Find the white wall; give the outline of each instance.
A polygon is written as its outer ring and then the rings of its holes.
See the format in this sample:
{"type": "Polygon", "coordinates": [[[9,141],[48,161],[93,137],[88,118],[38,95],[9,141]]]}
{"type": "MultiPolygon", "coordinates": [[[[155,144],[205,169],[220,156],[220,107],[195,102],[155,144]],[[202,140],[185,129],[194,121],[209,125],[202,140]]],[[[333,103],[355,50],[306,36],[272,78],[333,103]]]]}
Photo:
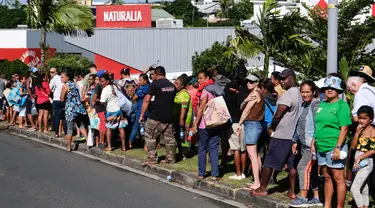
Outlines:
{"type": "Polygon", "coordinates": [[[27,48],[27,40],[26,36],[27,36],[26,30],[0,30],[0,48],[27,48]]]}

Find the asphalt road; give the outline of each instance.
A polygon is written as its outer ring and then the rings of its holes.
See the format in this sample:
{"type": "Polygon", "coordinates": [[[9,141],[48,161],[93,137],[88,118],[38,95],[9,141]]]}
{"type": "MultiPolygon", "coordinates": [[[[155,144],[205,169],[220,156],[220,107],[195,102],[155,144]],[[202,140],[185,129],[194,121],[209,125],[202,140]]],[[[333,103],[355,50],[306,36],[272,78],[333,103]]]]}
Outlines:
{"type": "Polygon", "coordinates": [[[0,132],[0,208],[33,208],[31,207],[40,208],[44,207],[59,208],[71,208],[75,207],[84,208],[88,207],[93,208],[101,208],[112,207],[116,208],[125,207],[150,207],[154,208],[159,207],[181,208],[202,207],[228,207],[228,205],[212,200],[148,178],[107,165],[101,163],[94,160],[53,148],[34,142],[6,134],[0,132]]]}

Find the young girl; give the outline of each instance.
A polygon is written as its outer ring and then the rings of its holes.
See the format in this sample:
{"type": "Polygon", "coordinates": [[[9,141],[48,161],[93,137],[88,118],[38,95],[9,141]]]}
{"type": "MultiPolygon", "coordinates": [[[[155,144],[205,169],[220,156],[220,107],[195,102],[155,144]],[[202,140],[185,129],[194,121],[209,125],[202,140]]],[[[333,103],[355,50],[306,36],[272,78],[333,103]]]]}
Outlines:
{"type": "MultiPolygon", "coordinates": [[[[24,76],[20,75],[19,77],[20,87],[20,95],[22,99],[26,99],[24,98],[25,96],[27,100],[28,98],[27,99],[28,94],[26,88],[26,78],[24,76]]],[[[26,116],[26,108],[25,104],[19,106],[19,117],[18,115],[19,128],[25,128],[24,124],[23,126],[23,121],[26,116]]]]}
{"type": "Polygon", "coordinates": [[[351,191],[354,199],[356,203],[359,208],[369,208],[369,189],[368,180],[367,180],[373,169],[373,161],[372,157],[375,153],[375,128],[371,124],[374,118],[374,111],[372,107],[368,106],[361,106],[358,111],[358,120],[359,124],[351,146],[352,149],[356,149],[355,160],[354,167],[357,171],[356,175],[351,187],[351,191]],[[367,165],[363,167],[360,167],[360,161],[364,161],[367,165]]]}

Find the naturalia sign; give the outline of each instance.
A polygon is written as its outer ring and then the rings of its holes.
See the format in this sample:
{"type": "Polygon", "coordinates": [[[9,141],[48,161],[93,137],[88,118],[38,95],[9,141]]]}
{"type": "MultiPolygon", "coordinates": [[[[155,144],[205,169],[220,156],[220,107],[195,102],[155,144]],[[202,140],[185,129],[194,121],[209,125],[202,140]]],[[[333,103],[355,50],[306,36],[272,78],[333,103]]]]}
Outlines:
{"type": "Polygon", "coordinates": [[[151,4],[128,4],[130,5],[108,6],[96,6],[96,27],[99,28],[140,28],[151,27],[151,4]]]}

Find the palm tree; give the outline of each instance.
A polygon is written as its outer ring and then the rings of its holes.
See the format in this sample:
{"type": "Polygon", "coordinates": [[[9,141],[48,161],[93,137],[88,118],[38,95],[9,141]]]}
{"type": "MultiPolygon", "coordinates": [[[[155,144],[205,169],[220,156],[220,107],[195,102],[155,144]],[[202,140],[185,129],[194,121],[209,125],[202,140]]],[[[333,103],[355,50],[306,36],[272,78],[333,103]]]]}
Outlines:
{"type": "Polygon", "coordinates": [[[31,27],[37,29],[41,30],[41,39],[40,43],[41,51],[41,69],[46,71],[47,67],[47,63],[46,59],[48,52],[49,47],[46,42],[47,32],[52,32],[65,35],[76,35],[91,36],[93,33],[93,25],[92,21],[93,15],[89,7],[82,5],[76,4],[74,0],[30,0],[28,7],[29,10],[28,15],[28,19],[31,27]]]}
{"type": "Polygon", "coordinates": [[[0,3],[0,5],[11,6],[14,4],[14,0],[1,0],[0,3]]]}
{"type": "Polygon", "coordinates": [[[298,11],[293,11],[283,16],[280,15],[280,11],[277,9],[278,5],[277,0],[266,0],[264,3],[256,22],[253,23],[259,30],[259,34],[251,34],[248,30],[241,28],[236,28],[236,37],[232,42],[232,47],[229,52],[238,56],[241,58],[247,58],[254,57],[260,53],[264,53],[264,70],[268,75],[269,63],[271,57],[275,58],[282,59],[285,51],[287,50],[296,49],[305,50],[304,45],[309,45],[309,42],[303,38],[302,33],[298,33],[298,26],[302,24],[306,20],[300,15],[298,11]]]}
{"type": "Polygon", "coordinates": [[[228,16],[228,13],[229,9],[233,4],[233,0],[221,0],[219,1],[221,10],[218,14],[218,16],[225,18],[229,17],[228,16]]]}
{"type": "Polygon", "coordinates": [[[122,0],[110,0],[108,1],[104,4],[113,5],[123,5],[125,2],[122,0]]]}

